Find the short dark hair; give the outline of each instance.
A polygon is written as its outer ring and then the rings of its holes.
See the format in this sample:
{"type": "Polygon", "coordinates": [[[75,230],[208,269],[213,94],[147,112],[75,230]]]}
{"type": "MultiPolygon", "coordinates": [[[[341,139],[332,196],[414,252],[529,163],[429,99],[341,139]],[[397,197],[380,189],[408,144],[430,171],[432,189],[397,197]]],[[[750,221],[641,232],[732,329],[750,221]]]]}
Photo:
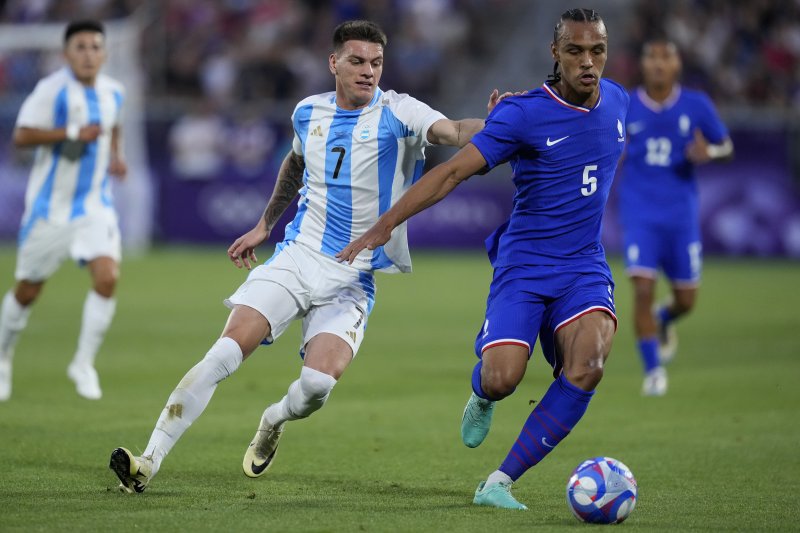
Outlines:
{"type": "Polygon", "coordinates": [[[73,34],[86,31],[99,33],[104,35],[105,33],[103,24],[96,20],[79,20],[77,21],[70,22],[65,31],[64,36],[64,43],[66,43],[73,34]]]}
{"type": "Polygon", "coordinates": [[[385,32],[374,22],[367,20],[350,20],[340,24],[335,28],[333,36],[333,45],[334,51],[339,51],[345,42],[352,40],[364,41],[379,44],[385,48],[388,41],[385,32]]]}
{"type": "Polygon", "coordinates": [[[675,41],[664,35],[659,35],[649,38],[644,42],[643,41],[640,51],[640,56],[644,56],[647,52],[650,47],[654,45],[663,45],[669,48],[671,48],[677,53],[679,53],[679,49],[675,41]]]}
{"type": "MultiPolygon", "coordinates": [[[[593,9],[581,8],[574,8],[566,11],[561,15],[559,21],[554,28],[553,39],[552,43],[556,45],[563,31],[564,23],[568,21],[579,22],[596,23],[605,24],[599,13],[593,9]]],[[[558,68],[558,63],[556,62],[553,67],[553,73],[548,77],[548,81],[552,83],[558,83],[561,78],[558,68]]]]}

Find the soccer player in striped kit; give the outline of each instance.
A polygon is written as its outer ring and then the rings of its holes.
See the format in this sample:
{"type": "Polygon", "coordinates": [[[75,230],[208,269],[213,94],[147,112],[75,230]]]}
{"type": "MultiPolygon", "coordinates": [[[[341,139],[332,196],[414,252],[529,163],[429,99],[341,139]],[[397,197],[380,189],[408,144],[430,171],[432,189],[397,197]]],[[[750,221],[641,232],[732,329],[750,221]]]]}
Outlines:
{"type": "Polygon", "coordinates": [[[14,289],[4,295],[0,315],[0,401],[9,399],[11,390],[12,357],[18,336],[26,326],[32,305],[41,292],[45,283],[68,257],[86,266],[91,277],[92,287],[85,300],[77,350],[67,372],[80,395],[88,399],[99,399],[102,394],[94,364],[95,357],[114,315],[116,303],[114,297],[121,251],[118,223],[111,195],[109,174],[124,177],[127,170],[120,147],[121,118],[124,90],[120,83],[98,72],[106,60],[104,28],[98,21],[74,21],[66,27],[64,38],[64,56],[68,65],[41,80],[24,102],[18,116],[13,139],[17,147],[37,146],[26,194],[26,204],[20,231],[14,289]]]}
{"type": "Polygon", "coordinates": [[[679,80],[682,63],[675,43],[656,37],[643,45],[641,59],[643,85],[632,91],[627,130],[629,141],[622,168],[620,188],[620,211],[624,234],[626,268],[634,289],[634,324],[638,347],[645,374],[641,391],[644,396],[663,396],[667,391],[667,374],[663,365],[675,356],[677,344],[674,322],[691,311],[696,300],[702,268],[702,248],[699,223],[699,209],[695,166],[715,160],[727,160],[733,157],[733,144],[725,127],[708,96],[702,92],[681,87],[679,80]],[[656,282],[659,269],[663,270],[671,286],[671,300],[653,310],[656,282]]]}
{"type": "MultiPolygon", "coordinates": [[[[297,105],[292,116],[295,135],[292,149],[281,166],[273,193],[259,224],[232,244],[227,253],[236,266],[252,269],[256,247],[266,240],[278,219],[299,192],[298,212],[272,256],[265,264],[255,267],[240,288],[225,302],[232,310],[221,336],[203,359],[185,376],[169,398],[142,456],[137,457],[123,447],[113,450],[109,466],[120,478],[122,491],[142,492],[176,441],[206,407],[218,383],[233,372],[261,343],[271,344],[293,320],[303,320],[301,376],[289,386],[286,396],[266,409],[242,463],[245,475],[258,478],[271,466],[286,422],[309,416],[324,405],[336,383],[358,351],[375,298],[374,271],[409,272],[411,267],[405,227],[398,228],[386,245],[358,255],[351,266],[338,262],[334,256],[355,236],[367,230],[422,173],[425,148],[432,144],[463,146],[484,125],[481,119],[450,120],[411,96],[383,90],[378,87],[384,64],[385,33],[370,21],[347,21],[336,28],[328,67],[335,78],[336,91],[308,97],[297,105]]],[[[495,90],[488,101],[490,110],[500,98],[495,90]]]]}
{"type": "Polygon", "coordinates": [[[601,78],[607,56],[608,37],[604,22],[594,10],[572,9],[564,12],[555,28],[551,49],[555,63],[554,78],[535,90],[503,100],[487,118],[485,128],[448,161],[430,170],[364,235],[338,254],[342,260],[353,261],[364,249],[376,251],[407,218],[442,199],[460,182],[485,168],[510,162],[517,191],[511,218],[485,241],[494,270],[485,316],[474,346],[479,360],[472,373],[472,393],[462,417],[462,441],[469,447],[477,447],[486,438],[496,402],[512,394],[523,378],[537,335],[556,378],[528,416],[518,437],[501,466],[480,483],[473,498],[474,504],[513,509],[528,509],[511,495],[511,484],[539,462],[566,437],[583,416],[601,378],[616,327],[612,277],[600,239],[602,215],[625,139],[624,127],[629,99],[627,92],[615,82],[601,78]]]}

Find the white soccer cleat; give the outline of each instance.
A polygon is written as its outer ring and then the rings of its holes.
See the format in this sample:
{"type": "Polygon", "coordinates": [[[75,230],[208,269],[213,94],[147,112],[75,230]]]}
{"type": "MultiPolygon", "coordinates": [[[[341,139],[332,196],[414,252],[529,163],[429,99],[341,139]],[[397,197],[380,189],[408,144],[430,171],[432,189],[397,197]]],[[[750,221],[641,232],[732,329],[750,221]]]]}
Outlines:
{"type": "Polygon", "coordinates": [[[284,424],[273,426],[267,423],[262,417],[259,427],[244,456],[243,463],[243,471],[248,477],[255,478],[259,477],[265,473],[272,464],[277,451],[279,441],[284,429],[284,424]]]}
{"type": "Polygon", "coordinates": [[[109,468],[116,474],[120,481],[119,490],[126,493],[139,493],[143,492],[153,475],[152,469],[153,465],[152,460],[147,457],[141,457],[135,456],[125,448],[121,447],[116,449],[112,452],[110,460],[109,468]]]}
{"type": "Polygon", "coordinates": [[[666,370],[660,366],[653,369],[646,374],[643,382],[642,393],[645,396],[664,396],[667,391],[667,387],[668,383],[666,370]]]}
{"type": "Polygon", "coordinates": [[[12,373],[12,362],[11,358],[2,358],[0,361],[0,401],[6,401],[11,397],[12,373]]]}
{"type": "Polygon", "coordinates": [[[69,365],[67,372],[68,377],[75,383],[78,394],[86,399],[97,400],[102,397],[102,392],[99,383],[98,375],[95,369],[91,366],[87,364],[79,364],[73,363],[69,365]]]}

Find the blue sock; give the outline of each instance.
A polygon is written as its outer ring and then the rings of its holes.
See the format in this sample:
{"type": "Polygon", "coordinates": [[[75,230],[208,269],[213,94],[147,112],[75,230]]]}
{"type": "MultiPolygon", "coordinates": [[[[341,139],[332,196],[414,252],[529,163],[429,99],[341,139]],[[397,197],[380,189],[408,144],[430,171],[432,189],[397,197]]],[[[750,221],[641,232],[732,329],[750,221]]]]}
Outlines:
{"type": "Polygon", "coordinates": [[[659,342],[657,337],[652,337],[648,338],[643,338],[638,340],[638,346],[643,365],[646,374],[660,365],[658,350],[659,350],[659,342]]]}
{"type": "Polygon", "coordinates": [[[471,381],[472,383],[472,388],[475,394],[481,398],[488,400],[490,399],[483,390],[481,384],[481,378],[482,360],[479,360],[473,369],[471,381]]]}
{"type": "Polygon", "coordinates": [[[499,469],[515,481],[529,469],[539,462],[560,442],[564,439],[583,416],[595,391],[587,392],[571,384],[562,373],[552,384],[527,419],[519,436],[499,469]]]}
{"type": "Polygon", "coordinates": [[[657,314],[659,321],[665,326],[675,319],[675,318],[670,312],[667,306],[663,305],[658,309],[657,314]]]}

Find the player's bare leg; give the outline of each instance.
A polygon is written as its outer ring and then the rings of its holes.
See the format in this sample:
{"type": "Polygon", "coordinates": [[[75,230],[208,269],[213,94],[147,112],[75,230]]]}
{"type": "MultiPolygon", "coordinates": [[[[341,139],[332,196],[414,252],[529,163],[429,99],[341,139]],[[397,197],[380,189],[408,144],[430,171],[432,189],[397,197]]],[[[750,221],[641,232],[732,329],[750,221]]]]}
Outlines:
{"type": "Polygon", "coordinates": [[[496,346],[488,349],[482,354],[481,363],[475,368],[479,375],[473,375],[473,388],[482,392],[480,395],[473,392],[466,405],[462,416],[461,429],[462,443],[471,448],[477,447],[482,443],[489,431],[496,401],[504,398],[511,394],[524,377],[528,359],[528,350],[522,346],[508,344],[496,346]]]}
{"type": "Polygon", "coordinates": [[[22,280],[17,282],[13,291],[8,291],[3,298],[0,308],[0,401],[5,401],[10,398],[12,387],[12,364],[15,345],[22,330],[26,327],[32,305],[42,290],[44,282],[33,282],[22,280]]]}
{"type": "Polygon", "coordinates": [[[662,363],[659,334],[659,325],[656,315],[653,310],[655,295],[656,279],[633,275],[632,280],[634,291],[634,324],[637,343],[645,374],[642,386],[642,394],[648,396],[663,396],[667,390],[667,375],[662,363]]]}
{"type": "Polygon", "coordinates": [[[563,374],[570,383],[584,391],[590,392],[595,389],[603,377],[604,365],[610,353],[616,328],[615,320],[607,313],[602,311],[595,311],[584,316],[558,330],[556,334],[556,345],[558,350],[563,356],[563,374]]]}
{"type": "Polygon", "coordinates": [[[291,384],[286,395],[278,402],[269,406],[262,416],[259,427],[246,452],[243,461],[243,471],[249,477],[261,477],[273,463],[283,431],[285,422],[308,417],[324,405],[337,381],[349,365],[353,358],[353,352],[349,344],[339,337],[329,333],[322,333],[313,337],[305,347],[304,365],[299,379],[291,384]]]}
{"type": "Polygon", "coordinates": [[[583,415],[596,387],[602,378],[604,364],[610,351],[615,329],[615,321],[608,313],[597,311],[583,316],[556,331],[555,347],[563,363],[563,370],[530,414],[520,434],[500,468],[494,472],[478,487],[473,502],[477,504],[512,509],[526,509],[524,505],[518,502],[510,492],[511,485],[525,472],[539,462],[562,440],[567,436],[583,415]]]}
{"type": "Polygon", "coordinates": [[[102,394],[97,373],[94,366],[96,355],[115,314],[116,304],[114,293],[119,275],[118,263],[112,258],[103,256],[89,261],[87,265],[92,281],[92,288],[88,293],[84,303],[80,333],[76,352],[67,370],[68,377],[75,383],[78,394],[86,399],[100,399],[102,394]]]}
{"type": "Polygon", "coordinates": [[[231,312],[221,336],[198,363],[184,376],[170,396],[156,424],[144,453],[136,457],[124,448],[116,448],[111,456],[110,467],[117,475],[121,482],[120,488],[126,492],[142,492],[159,469],[162,461],[189,426],[197,419],[207,406],[219,382],[233,373],[271,331],[269,322],[261,313],[247,306],[237,305],[231,312]]]}
{"type": "Polygon", "coordinates": [[[675,321],[689,313],[695,305],[698,289],[696,285],[678,285],[672,284],[672,297],[670,301],[656,309],[655,314],[659,339],[659,351],[661,362],[665,364],[671,362],[677,353],[678,339],[675,327],[675,321]]]}
{"type": "MultiPolygon", "coordinates": [[[[516,345],[509,344],[492,347],[483,352],[480,365],[475,368],[480,371],[480,376],[472,376],[480,382],[472,384],[475,389],[477,384],[482,395],[492,399],[483,398],[474,392],[465,407],[461,428],[462,440],[468,447],[475,447],[481,444],[489,431],[495,402],[512,394],[525,375],[529,355],[527,348],[516,345]]],[[[487,479],[479,483],[473,499],[473,504],[523,510],[528,508],[517,501],[510,492],[512,481],[506,474],[498,470],[489,475],[487,479]]]]}

